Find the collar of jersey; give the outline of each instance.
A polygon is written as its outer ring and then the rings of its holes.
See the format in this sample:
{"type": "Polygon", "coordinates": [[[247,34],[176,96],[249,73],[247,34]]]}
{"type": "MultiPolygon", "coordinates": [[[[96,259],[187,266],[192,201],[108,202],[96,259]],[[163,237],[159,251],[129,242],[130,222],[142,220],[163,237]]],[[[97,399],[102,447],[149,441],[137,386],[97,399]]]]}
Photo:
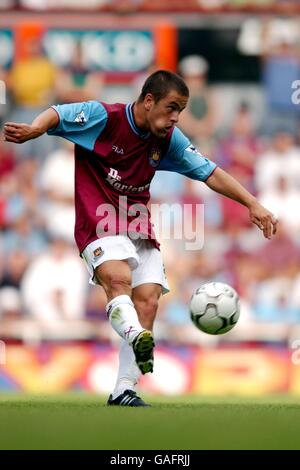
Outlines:
{"type": "Polygon", "coordinates": [[[144,132],[136,126],[134,119],[133,112],[133,107],[134,103],[130,103],[126,105],[126,115],[130,126],[135,134],[144,139],[148,138],[150,136],[150,132],[144,132]]]}

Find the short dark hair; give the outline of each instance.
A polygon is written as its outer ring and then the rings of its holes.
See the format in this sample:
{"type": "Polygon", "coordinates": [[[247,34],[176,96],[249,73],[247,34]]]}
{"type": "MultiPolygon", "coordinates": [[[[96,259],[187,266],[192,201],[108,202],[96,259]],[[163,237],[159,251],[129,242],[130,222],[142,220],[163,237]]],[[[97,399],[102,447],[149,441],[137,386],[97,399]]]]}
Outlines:
{"type": "Polygon", "coordinates": [[[158,70],[149,76],[146,80],[142,88],[141,94],[138,99],[139,102],[143,101],[146,95],[150,92],[153,96],[156,103],[157,102],[167,96],[170,91],[173,90],[177,91],[181,96],[189,97],[189,90],[183,79],[178,75],[172,72],[165,70],[158,70]]]}

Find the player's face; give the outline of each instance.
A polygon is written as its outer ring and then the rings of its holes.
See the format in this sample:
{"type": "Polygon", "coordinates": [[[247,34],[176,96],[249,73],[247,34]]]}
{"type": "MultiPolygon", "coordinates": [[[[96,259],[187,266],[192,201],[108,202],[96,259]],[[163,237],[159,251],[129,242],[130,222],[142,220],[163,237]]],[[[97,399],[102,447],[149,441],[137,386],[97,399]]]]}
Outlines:
{"type": "Polygon", "coordinates": [[[167,96],[155,103],[153,96],[149,94],[145,97],[148,123],[151,132],[158,137],[162,138],[166,136],[170,129],[174,127],[177,123],[179,118],[179,115],[186,106],[187,105],[188,97],[180,95],[177,91],[170,91],[167,96]]]}

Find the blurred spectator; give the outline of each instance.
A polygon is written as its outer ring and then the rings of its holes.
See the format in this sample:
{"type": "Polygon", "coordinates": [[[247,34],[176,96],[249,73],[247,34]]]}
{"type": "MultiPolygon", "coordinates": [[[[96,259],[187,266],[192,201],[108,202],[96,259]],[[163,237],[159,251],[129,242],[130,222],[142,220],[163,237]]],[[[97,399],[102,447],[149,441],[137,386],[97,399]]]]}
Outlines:
{"type": "Polygon", "coordinates": [[[21,6],[26,8],[35,10],[60,9],[93,9],[104,6],[111,3],[111,0],[85,0],[84,3],[80,0],[20,0],[21,6]]]}
{"type": "Polygon", "coordinates": [[[46,248],[47,244],[47,240],[44,232],[34,227],[30,222],[28,216],[24,214],[13,222],[10,227],[3,235],[3,246],[6,253],[12,253],[16,249],[20,250],[30,257],[34,256],[42,252],[46,248]]]}
{"type": "Polygon", "coordinates": [[[25,44],[25,57],[16,61],[11,70],[8,79],[8,83],[11,89],[17,106],[21,107],[23,111],[28,111],[32,110],[32,114],[37,112],[40,108],[48,106],[49,102],[53,101],[56,81],[56,71],[54,66],[43,53],[41,47],[40,38],[30,38],[25,44]]]}
{"type": "MultiPolygon", "coordinates": [[[[226,199],[221,199],[221,208],[223,216],[223,227],[228,235],[234,237],[236,232],[239,233],[242,229],[251,228],[251,223],[249,219],[249,213],[246,207],[240,206],[234,201],[226,199]]],[[[241,179],[238,180],[241,181],[241,179]]]]}
{"type": "Polygon", "coordinates": [[[82,0],[20,0],[21,5],[27,8],[36,10],[59,9],[89,10],[96,10],[102,7],[111,7],[115,10],[123,13],[132,12],[145,3],[148,0],[85,0],[83,3],[82,0]]]}
{"type": "Polygon", "coordinates": [[[18,290],[12,287],[7,287],[3,288],[0,288],[0,316],[1,322],[8,320],[13,320],[20,319],[22,312],[22,308],[20,294],[18,290]]]}
{"type": "Polygon", "coordinates": [[[32,159],[28,159],[19,163],[13,176],[5,181],[4,190],[7,198],[6,213],[6,224],[9,229],[19,218],[26,217],[31,225],[35,228],[39,229],[43,227],[42,212],[42,203],[37,186],[37,170],[38,166],[36,161],[32,159]]]}
{"type": "Polygon", "coordinates": [[[129,12],[133,12],[139,8],[140,7],[147,3],[147,0],[111,0],[110,4],[111,3],[113,4],[114,8],[117,12],[123,12],[121,13],[129,12]]]}
{"type": "Polygon", "coordinates": [[[243,175],[243,183],[248,190],[254,192],[253,183],[254,165],[258,155],[261,152],[262,148],[261,142],[255,134],[252,119],[251,109],[246,102],[240,104],[240,105],[236,112],[227,136],[219,141],[215,153],[215,162],[231,174],[233,170],[237,174],[243,175]]]}
{"type": "MultiPolygon", "coordinates": [[[[41,47],[41,38],[37,37],[29,39],[24,44],[24,57],[15,62],[7,78],[7,85],[12,95],[15,104],[15,108],[8,120],[15,122],[32,122],[35,117],[43,110],[53,103],[56,95],[57,75],[55,67],[44,54],[41,47]]],[[[26,157],[33,157],[46,156],[53,147],[54,143],[46,134],[38,140],[32,140],[27,142],[18,148],[19,152],[26,157]]]]}
{"type": "Polygon", "coordinates": [[[3,8],[3,10],[7,9],[11,9],[17,6],[18,2],[18,0],[1,0],[0,7],[1,11],[3,8]]]}
{"type": "Polygon", "coordinates": [[[23,315],[23,307],[21,299],[20,290],[21,281],[26,268],[27,268],[29,259],[26,254],[15,246],[13,251],[2,256],[2,268],[0,274],[0,316],[1,320],[15,320],[23,315]]]}
{"type": "Polygon", "coordinates": [[[222,204],[220,195],[215,192],[210,190],[206,185],[201,183],[198,181],[194,181],[185,180],[186,187],[189,187],[190,189],[203,205],[204,210],[205,232],[211,229],[215,228],[220,227],[223,221],[222,204]]]}
{"type": "Polygon", "coordinates": [[[290,294],[292,289],[292,283],[291,279],[283,277],[275,277],[260,283],[257,287],[255,294],[255,299],[254,312],[256,320],[263,322],[290,324],[300,323],[300,308],[293,305],[292,299],[290,294]]]}
{"type": "Polygon", "coordinates": [[[0,289],[7,287],[12,287],[19,291],[22,279],[25,271],[29,264],[30,259],[28,255],[23,250],[16,246],[15,246],[13,251],[3,254],[3,266],[2,271],[0,274],[0,289]]]}
{"type": "Polygon", "coordinates": [[[42,168],[40,178],[41,188],[44,192],[46,199],[44,206],[44,214],[47,230],[51,236],[64,238],[72,243],[74,239],[75,209],[74,206],[74,159],[73,144],[65,140],[62,144],[61,148],[55,152],[49,155],[42,168]]]}
{"type": "Polygon", "coordinates": [[[163,202],[175,202],[180,198],[184,191],[184,184],[186,179],[184,176],[174,172],[162,171],[157,171],[152,181],[151,186],[151,190],[152,202],[155,203],[162,199],[163,195],[163,202]]]}
{"type": "Polygon", "coordinates": [[[75,43],[72,58],[69,65],[58,73],[57,88],[57,97],[59,102],[66,103],[93,100],[100,100],[103,86],[103,79],[100,72],[92,72],[86,67],[82,44],[75,43]]]}
{"type": "Polygon", "coordinates": [[[74,253],[66,243],[62,240],[57,239],[52,241],[49,250],[32,261],[23,278],[21,287],[24,304],[28,314],[43,324],[47,325],[57,321],[66,320],[76,320],[84,317],[84,309],[87,280],[86,270],[78,255],[74,253]]]}
{"type": "MultiPolygon", "coordinates": [[[[294,280],[293,284],[291,288],[287,293],[293,306],[295,306],[300,312],[300,273],[299,271],[294,279],[294,280]]],[[[298,322],[299,324],[300,322],[300,317],[298,322]]]]}
{"type": "Polygon", "coordinates": [[[196,225],[198,219],[201,224],[201,229],[203,229],[204,224],[201,220],[201,211],[204,212],[203,203],[199,193],[195,189],[194,181],[190,179],[184,178],[184,191],[182,195],[178,195],[178,198],[182,207],[183,213],[183,235],[190,233],[194,233],[195,229],[200,229],[196,225]]]}
{"type": "Polygon", "coordinates": [[[179,125],[185,134],[190,138],[194,145],[199,147],[204,154],[209,154],[210,140],[214,133],[216,126],[216,112],[211,93],[207,85],[207,75],[209,66],[205,58],[193,55],[183,58],[179,64],[179,71],[189,88],[190,96],[187,107],[183,112],[180,119],[179,125]]]}
{"type": "Polygon", "coordinates": [[[104,289],[96,288],[93,286],[89,286],[89,289],[87,295],[86,314],[86,318],[93,321],[100,321],[106,322],[109,328],[109,322],[107,322],[107,316],[105,308],[107,302],[106,295],[104,289]]]}
{"type": "Polygon", "coordinates": [[[279,128],[284,128],[295,135],[300,122],[300,108],[291,101],[291,86],[294,81],[299,79],[300,61],[298,50],[298,44],[300,37],[298,25],[289,21],[280,21],[276,22],[266,22],[262,31],[262,38],[263,82],[265,89],[267,106],[266,127],[266,131],[273,132],[279,128]]]}
{"type": "Polygon", "coordinates": [[[14,147],[5,142],[4,142],[0,140],[0,183],[7,175],[12,173],[15,169],[16,166],[15,157],[14,147]]]}
{"type": "MultiPolygon", "coordinates": [[[[0,54],[0,127],[2,128],[3,122],[4,124],[5,116],[7,115],[9,107],[10,107],[10,99],[9,94],[7,88],[7,70],[4,69],[1,65],[1,51],[3,48],[1,45],[0,54]]],[[[1,141],[0,144],[1,146],[1,141]]]]}
{"type": "Polygon", "coordinates": [[[292,277],[300,271],[300,252],[299,248],[290,235],[290,232],[286,230],[283,224],[279,223],[276,237],[269,241],[265,241],[264,245],[255,254],[258,263],[264,264],[267,270],[266,273],[266,277],[271,276],[279,276],[292,277]]]}
{"type": "Polygon", "coordinates": [[[232,247],[232,249],[227,252],[225,257],[224,264],[227,269],[228,276],[232,278],[230,283],[237,291],[243,300],[247,302],[250,307],[253,300],[251,289],[258,282],[259,282],[266,277],[267,268],[263,262],[258,263],[256,257],[251,253],[244,252],[240,247],[232,247]]]}
{"type": "Polygon", "coordinates": [[[300,194],[299,189],[289,186],[287,178],[283,177],[278,177],[277,184],[274,188],[267,189],[259,194],[259,199],[261,203],[279,218],[281,224],[286,228],[287,232],[292,234],[293,238],[300,234],[300,215],[299,211],[300,203],[300,194]]]}
{"type": "Polygon", "coordinates": [[[274,189],[277,185],[279,178],[284,177],[287,181],[287,183],[290,188],[299,189],[300,185],[300,148],[295,146],[295,139],[289,132],[283,131],[275,133],[272,139],[270,149],[265,152],[258,157],[255,167],[255,185],[258,192],[266,191],[269,189],[274,189]]]}
{"type": "Polygon", "coordinates": [[[0,229],[4,227],[5,223],[5,218],[6,206],[6,202],[3,196],[0,191],[0,229]]]}

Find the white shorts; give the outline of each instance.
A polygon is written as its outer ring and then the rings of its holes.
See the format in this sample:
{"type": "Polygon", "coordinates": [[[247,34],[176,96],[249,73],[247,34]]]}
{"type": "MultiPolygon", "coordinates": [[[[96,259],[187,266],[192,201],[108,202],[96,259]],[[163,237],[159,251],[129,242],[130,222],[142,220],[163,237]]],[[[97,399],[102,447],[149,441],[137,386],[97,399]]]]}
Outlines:
{"type": "Polygon", "coordinates": [[[123,235],[117,235],[115,236],[109,236],[98,239],[90,243],[81,254],[86,263],[90,276],[89,283],[94,285],[99,284],[94,275],[94,269],[106,261],[117,260],[127,260],[132,272],[132,289],[142,284],[149,283],[154,283],[162,285],[162,294],[169,293],[169,286],[165,275],[161,252],[151,244],[149,240],[142,239],[132,240],[123,235]]]}

